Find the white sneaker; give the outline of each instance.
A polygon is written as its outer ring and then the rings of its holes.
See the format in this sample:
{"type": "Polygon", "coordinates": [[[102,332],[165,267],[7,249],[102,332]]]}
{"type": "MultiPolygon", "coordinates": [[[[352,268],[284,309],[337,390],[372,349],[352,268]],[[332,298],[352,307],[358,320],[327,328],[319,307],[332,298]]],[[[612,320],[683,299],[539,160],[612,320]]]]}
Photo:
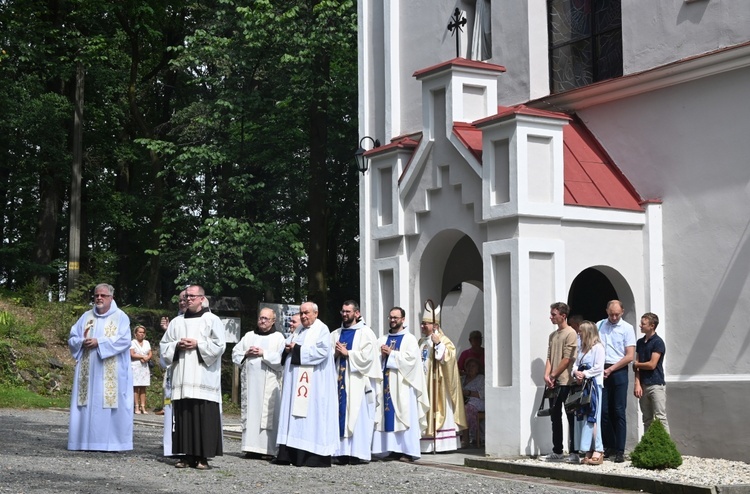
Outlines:
{"type": "Polygon", "coordinates": [[[561,453],[562,454],[558,454],[553,452],[545,456],[545,461],[561,461],[565,460],[565,455],[561,453]]]}
{"type": "Polygon", "coordinates": [[[575,453],[571,453],[568,457],[566,461],[568,462],[566,463],[579,464],[580,464],[580,460],[579,455],[575,453]]]}

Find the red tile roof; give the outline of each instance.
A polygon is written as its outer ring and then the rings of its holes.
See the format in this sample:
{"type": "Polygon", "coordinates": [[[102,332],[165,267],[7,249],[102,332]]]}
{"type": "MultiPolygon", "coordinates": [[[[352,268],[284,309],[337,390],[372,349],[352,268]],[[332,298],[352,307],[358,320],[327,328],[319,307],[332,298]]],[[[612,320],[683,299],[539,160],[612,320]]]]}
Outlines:
{"type": "Polygon", "coordinates": [[[439,72],[444,69],[456,66],[459,67],[471,68],[485,70],[496,72],[505,72],[506,70],[504,66],[458,57],[423,69],[415,71],[413,77],[418,78],[428,75],[439,72]]]}
{"type": "MultiPolygon", "coordinates": [[[[607,208],[636,211],[643,211],[642,204],[650,201],[643,201],[632,185],[617,167],[596,139],[579,119],[562,113],[534,109],[521,105],[512,108],[498,107],[498,113],[472,123],[454,123],[453,132],[481,164],[482,158],[482,132],[478,125],[518,114],[556,118],[569,120],[569,124],[563,127],[564,165],[564,204],[568,205],[607,208]]],[[[421,134],[395,137],[389,144],[368,151],[364,154],[370,157],[394,149],[416,149],[421,140],[421,134]]],[[[410,167],[410,161],[405,167],[404,172],[410,167]]]]}
{"type": "Polygon", "coordinates": [[[482,131],[472,124],[456,122],[453,128],[454,133],[458,138],[477,159],[481,165],[482,157],[482,131]]]}
{"type": "Polygon", "coordinates": [[[498,113],[470,124],[454,123],[453,131],[481,163],[482,149],[481,126],[492,121],[503,119],[516,114],[567,119],[571,122],[563,128],[564,160],[564,204],[572,205],[643,211],[641,198],[632,185],[616,166],[595,138],[579,119],[560,113],[530,108],[522,104],[511,108],[498,106],[498,113]]]}
{"type": "Polygon", "coordinates": [[[390,143],[368,150],[363,155],[367,157],[371,157],[393,149],[415,149],[419,145],[419,141],[415,140],[410,136],[400,136],[392,139],[390,143]]]}
{"type": "Polygon", "coordinates": [[[532,108],[525,105],[519,105],[511,107],[498,106],[498,113],[489,116],[476,121],[472,122],[473,125],[480,127],[484,124],[498,120],[502,120],[512,115],[522,115],[533,116],[557,119],[570,120],[570,116],[566,114],[558,112],[554,112],[540,109],[532,108]]]}
{"type": "Polygon", "coordinates": [[[616,166],[595,138],[580,120],[574,118],[563,130],[564,154],[564,204],[638,211],[643,211],[641,198],[632,185],[616,166]]]}

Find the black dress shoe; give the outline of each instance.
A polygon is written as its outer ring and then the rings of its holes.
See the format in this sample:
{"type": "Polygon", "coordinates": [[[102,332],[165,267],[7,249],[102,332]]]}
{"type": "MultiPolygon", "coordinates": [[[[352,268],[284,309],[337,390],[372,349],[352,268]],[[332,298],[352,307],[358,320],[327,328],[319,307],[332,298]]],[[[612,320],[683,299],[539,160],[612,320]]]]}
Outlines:
{"type": "Polygon", "coordinates": [[[617,463],[621,463],[625,462],[624,454],[618,452],[615,456],[614,462],[617,463]]]}
{"type": "Polygon", "coordinates": [[[606,459],[608,459],[616,453],[611,449],[610,448],[606,448],[604,452],[603,457],[606,459]]]}

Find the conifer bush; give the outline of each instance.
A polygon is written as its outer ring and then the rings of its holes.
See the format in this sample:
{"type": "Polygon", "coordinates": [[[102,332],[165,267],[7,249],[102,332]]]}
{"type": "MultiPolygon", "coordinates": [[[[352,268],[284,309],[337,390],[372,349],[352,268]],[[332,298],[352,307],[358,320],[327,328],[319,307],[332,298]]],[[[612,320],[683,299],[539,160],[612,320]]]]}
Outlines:
{"type": "Polygon", "coordinates": [[[654,419],[640,441],[630,455],[631,459],[632,465],[637,468],[656,470],[679,467],[682,463],[682,457],[675,444],[659,419],[654,419]]]}

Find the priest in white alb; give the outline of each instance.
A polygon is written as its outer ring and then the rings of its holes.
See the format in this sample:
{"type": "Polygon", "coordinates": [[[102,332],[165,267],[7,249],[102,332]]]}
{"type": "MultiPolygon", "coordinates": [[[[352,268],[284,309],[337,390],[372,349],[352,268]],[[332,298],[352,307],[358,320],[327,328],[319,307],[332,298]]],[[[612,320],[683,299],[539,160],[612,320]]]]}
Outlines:
{"type": "Polygon", "coordinates": [[[70,410],[68,445],[68,450],[109,451],[125,451],[133,449],[133,377],[130,361],[130,324],[128,316],[118,308],[113,298],[114,288],[107,284],[98,284],[94,291],[94,308],[83,315],[71,329],[68,341],[69,348],[76,363],[70,410]]]}
{"type": "Polygon", "coordinates": [[[389,314],[389,333],[380,337],[378,341],[380,355],[380,369],[383,373],[383,379],[377,382],[376,391],[376,421],[372,449],[372,455],[380,458],[388,456],[408,463],[421,457],[420,442],[421,434],[426,428],[426,416],[429,406],[417,339],[404,327],[405,311],[400,307],[393,307],[389,314]]]}
{"type": "Polygon", "coordinates": [[[269,456],[275,456],[277,451],[276,440],[281,394],[282,367],[281,358],[285,345],[284,335],[274,329],[276,319],[275,312],[269,308],[262,308],[259,314],[256,330],[246,333],[233,349],[232,361],[241,368],[241,415],[242,435],[241,448],[247,459],[259,459],[269,456]]]}
{"type": "Polygon", "coordinates": [[[330,467],[332,457],[339,443],[338,424],[338,402],[336,390],[336,374],[333,346],[329,329],[318,317],[318,306],[307,301],[300,306],[301,325],[287,338],[285,348],[282,399],[277,440],[279,449],[275,463],[299,466],[318,467],[330,467]]]}
{"type": "Polygon", "coordinates": [[[331,334],[335,349],[335,358],[338,375],[338,405],[339,445],[334,455],[337,464],[357,464],[369,462],[371,458],[371,449],[375,415],[375,383],[383,378],[379,365],[379,351],[375,334],[362,320],[358,303],[353,300],[348,300],[343,303],[341,312],[342,326],[331,334]]]}

